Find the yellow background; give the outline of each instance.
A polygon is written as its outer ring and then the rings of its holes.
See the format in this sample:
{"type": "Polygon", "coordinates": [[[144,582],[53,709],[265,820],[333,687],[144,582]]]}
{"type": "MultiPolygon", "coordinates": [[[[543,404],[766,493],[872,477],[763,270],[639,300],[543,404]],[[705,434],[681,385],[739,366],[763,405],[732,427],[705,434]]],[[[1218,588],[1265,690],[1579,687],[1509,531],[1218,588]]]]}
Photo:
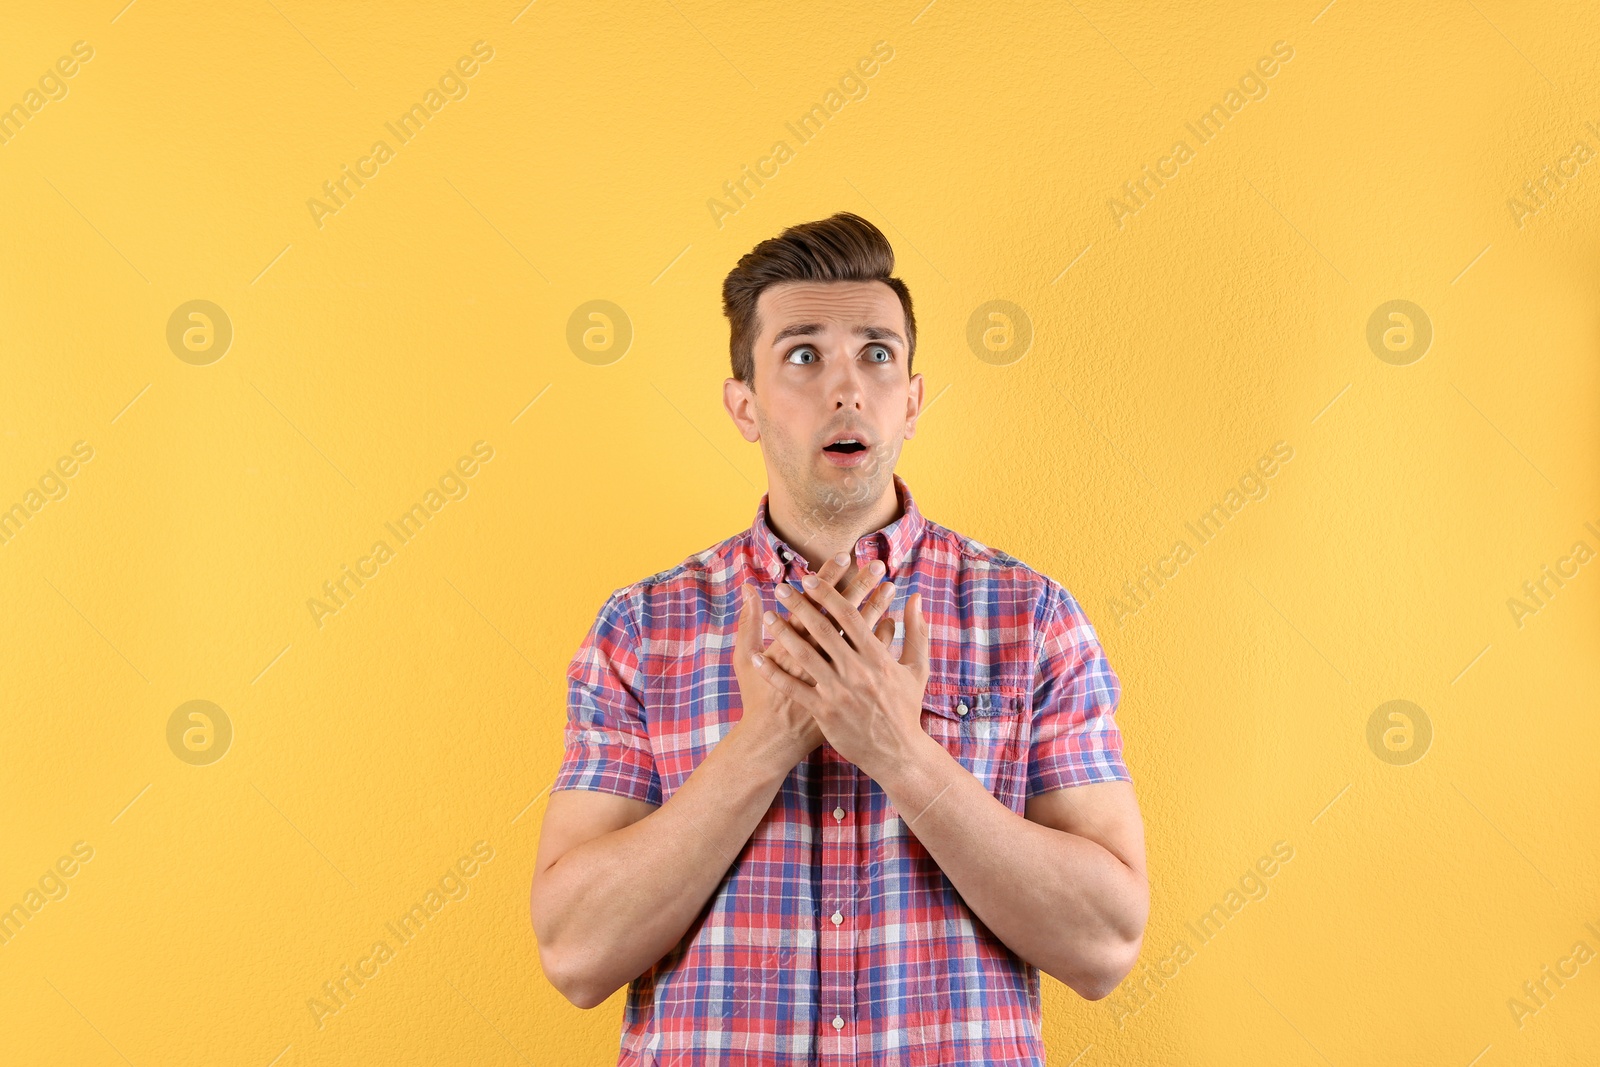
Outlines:
{"type": "Polygon", "coordinates": [[[542,979],[526,903],[539,822],[560,759],[566,665],[606,594],[749,525],[765,472],[719,406],[728,357],[719,282],[743,252],[788,224],[852,209],[884,228],[915,298],[931,405],[899,466],[929,516],[1054,575],[1083,603],[1125,687],[1119,718],[1148,829],[1153,904],[1143,964],[1188,938],[1193,956],[1148,1000],[1087,1002],[1046,978],[1045,1034],[1052,1064],[1571,1064],[1600,1048],[1600,959],[1518,1024],[1507,1002],[1581,940],[1600,953],[1596,705],[1600,562],[1591,561],[1519,626],[1506,603],[1581,540],[1600,550],[1596,457],[1600,160],[1519,225],[1507,202],[1581,141],[1600,152],[1599,24],[1586,3],[966,4],[776,6],[693,2],[315,5],[108,0],[10,9],[0,39],[0,106],[18,101],[81,39],[95,54],[0,150],[6,254],[0,262],[0,507],[18,503],[79,440],[95,452],[1,549],[0,908],[20,901],[79,840],[94,854],[0,951],[5,1064],[614,1063],[623,997],[584,1014],[542,979]],[[317,625],[307,605],[480,440],[495,456],[344,607],[317,625]],[[320,1030],[308,1005],[481,840],[495,857],[320,1030]],[[320,228],[307,205],[481,39],[494,58],[320,228]],[[1281,440],[1294,458],[1136,613],[1119,621],[1112,600],[1281,440]],[[221,360],[192,366],[167,346],[168,317],[196,298],[224,308],[235,335],[221,360]],[[221,761],[190,766],[167,745],[173,710],[196,698],[223,708],[234,735],[221,761]],[[624,357],[600,366],[568,348],[568,316],[596,298],[624,308],[635,334],[624,357]],[[1434,734],[1421,760],[1393,766],[1367,746],[1368,717],[1395,698],[1421,706],[1434,734]],[[1422,307],[1434,330],[1423,358],[1394,366],[1367,346],[1368,317],[1394,298],[1422,307]],[[966,339],[972,311],[997,298],[1022,307],[1035,333],[1022,359],[981,360],[966,339]],[[1280,840],[1294,855],[1207,945],[1184,932],[1280,840]],[[1280,41],[1294,54],[1209,144],[1184,131],[1280,41]],[[804,146],[785,130],[881,40],[894,54],[804,146]],[[1108,201],[1182,137],[1195,157],[1119,227],[1108,201]],[[719,226],[707,203],[782,138],[794,157],[719,226]]]}

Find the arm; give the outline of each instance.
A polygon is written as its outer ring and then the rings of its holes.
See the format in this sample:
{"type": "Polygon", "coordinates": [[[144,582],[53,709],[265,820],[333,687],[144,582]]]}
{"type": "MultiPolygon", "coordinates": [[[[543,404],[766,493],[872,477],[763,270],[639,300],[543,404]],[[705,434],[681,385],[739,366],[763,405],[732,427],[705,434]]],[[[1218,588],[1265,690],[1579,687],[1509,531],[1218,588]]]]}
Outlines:
{"type": "Polygon", "coordinates": [[[564,790],[552,793],[540,837],[531,897],[531,912],[543,970],[559,991],[580,1008],[592,1008],[658,961],[683,937],[770,806],[793,764],[776,735],[758,736],[734,726],[663,806],[603,792],[564,790]]]}
{"type": "Polygon", "coordinates": [[[1149,905],[1141,821],[1131,782],[1100,782],[1053,791],[1028,800],[1025,818],[1008,809],[935,740],[924,735],[913,756],[880,781],[891,802],[973,912],[1013,952],[1093,1001],[1110,993],[1131,969],[1140,951],[1149,905]]]}
{"type": "Polygon", "coordinates": [[[916,822],[912,830],[974,912],[1014,952],[1091,1000],[1108,995],[1131,970],[1141,948],[1149,907],[1142,821],[1113,716],[1122,690],[1092,627],[1065,589],[1050,581],[1036,607],[1032,739],[1028,755],[1028,797],[1021,817],[999,801],[943,747],[919,729],[913,737],[912,758],[892,765],[880,782],[898,809],[916,822]]]}
{"type": "Polygon", "coordinates": [[[821,635],[831,666],[782,627],[778,635],[819,683],[813,687],[769,666],[762,669],[775,686],[809,705],[833,747],[876,781],[973,912],[1013,951],[1091,1000],[1106,996],[1127,975],[1138,955],[1148,912],[1142,829],[1113,717],[1121,689],[1092,628],[1070,596],[1052,581],[1035,607],[1035,673],[1026,812],[1021,817],[1001,802],[920,725],[920,708],[929,673],[929,633],[918,593],[907,598],[904,648],[898,662],[886,651],[888,630],[880,625],[878,647],[854,610],[824,586],[794,605],[794,615],[821,635]],[[825,606],[844,633],[830,633],[820,621],[825,606]]]}
{"type": "MultiPolygon", "coordinates": [[[[545,974],[563,995],[582,1009],[596,1006],[670,952],[695,921],[758,826],[794,765],[822,741],[810,714],[771,693],[751,668],[736,665],[742,715],[664,804],[652,802],[660,794],[637,688],[639,639],[615,597],[604,608],[572,664],[568,753],[545,812],[529,906],[545,974]]],[[[878,572],[867,568],[848,569],[835,560],[824,565],[817,574],[852,605],[861,604],[878,572]]],[[[739,619],[735,656],[746,657],[761,647],[761,599],[750,589],[739,619]]],[[[876,621],[890,602],[881,595],[864,606],[868,617],[876,621]]],[[[769,650],[779,663],[791,663],[782,647],[769,650]]]]}

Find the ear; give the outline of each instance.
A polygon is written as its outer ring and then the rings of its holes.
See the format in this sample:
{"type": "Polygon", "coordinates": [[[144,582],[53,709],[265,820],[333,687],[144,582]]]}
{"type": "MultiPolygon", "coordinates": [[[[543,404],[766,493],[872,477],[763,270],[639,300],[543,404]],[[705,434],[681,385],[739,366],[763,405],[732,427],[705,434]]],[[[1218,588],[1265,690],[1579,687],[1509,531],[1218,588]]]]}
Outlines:
{"type": "Polygon", "coordinates": [[[924,392],[924,379],[922,374],[918,373],[911,377],[909,386],[907,408],[907,416],[904,437],[908,440],[915,436],[916,423],[922,411],[924,392]]]}
{"type": "Polygon", "coordinates": [[[761,438],[754,412],[755,403],[754,394],[739,378],[725,378],[723,402],[736,427],[747,442],[756,442],[761,438]]]}

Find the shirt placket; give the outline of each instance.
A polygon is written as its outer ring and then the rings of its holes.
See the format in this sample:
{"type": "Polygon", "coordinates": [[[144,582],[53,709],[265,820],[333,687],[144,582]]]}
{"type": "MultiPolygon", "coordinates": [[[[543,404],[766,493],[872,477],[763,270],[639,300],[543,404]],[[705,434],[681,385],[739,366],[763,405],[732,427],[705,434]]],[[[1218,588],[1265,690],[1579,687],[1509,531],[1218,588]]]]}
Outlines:
{"type": "MultiPolygon", "coordinates": [[[[861,1024],[857,1004],[858,952],[862,919],[860,902],[867,898],[860,880],[864,875],[859,846],[859,826],[864,778],[859,770],[827,744],[823,746],[824,806],[821,867],[822,873],[819,997],[819,1064],[839,1067],[857,1064],[861,1024]]],[[[859,539],[855,547],[856,562],[862,564],[881,557],[877,538],[870,536],[859,539]]]]}
{"type": "Polygon", "coordinates": [[[828,745],[822,746],[824,816],[821,843],[820,947],[818,1064],[853,1067],[857,1060],[856,960],[858,921],[857,894],[858,875],[857,838],[859,771],[828,745]]]}
{"type": "MultiPolygon", "coordinates": [[[[825,743],[820,746],[823,814],[820,847],[819,947],[817,1059],[818,1065],[854,1066],[856,1049],[855,1016],[855,878],[856,768],[825,743]]],[[[782,581],[802,591],[801,580],[811,571],[806,560],[780,543],[777,548],[782,565],[782,581]]]]}
{"type": "MultiPolygon", "coordinates": [[[[864,775],[826,743],[821,746],[823,821],[820,846],[819,949],[817,1063],[831,1067],[854,1067],[857,1061],[860,1022],[856,1003],[858,936],[862,919],[858,902],[865,898],[858,828],[864,775]]],[[[811,572],[806,560],[781,543],[777,546],[784,582],[803,590],[800,581],[811,572]]],[[[886,558],[887,550],[874,535],[860,538],[855,547],[856,563],[886,558]]]]}

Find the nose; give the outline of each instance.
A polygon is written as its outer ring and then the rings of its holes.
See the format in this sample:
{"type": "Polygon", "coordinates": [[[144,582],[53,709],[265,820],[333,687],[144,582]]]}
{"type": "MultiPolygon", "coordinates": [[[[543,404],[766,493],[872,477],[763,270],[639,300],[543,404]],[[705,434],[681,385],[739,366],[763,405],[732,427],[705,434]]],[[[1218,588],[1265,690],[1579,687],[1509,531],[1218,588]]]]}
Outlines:
{"type": "Polygon", "coordinates": [[[857,362],[847,352],[842,358],[838,358],[833,361],[835,369],[832,373],[829,383],[829,390],[837,409],[849,408],[859,411],[863,410],[864,402],[864,394],[862,378],[857,362]]]}

